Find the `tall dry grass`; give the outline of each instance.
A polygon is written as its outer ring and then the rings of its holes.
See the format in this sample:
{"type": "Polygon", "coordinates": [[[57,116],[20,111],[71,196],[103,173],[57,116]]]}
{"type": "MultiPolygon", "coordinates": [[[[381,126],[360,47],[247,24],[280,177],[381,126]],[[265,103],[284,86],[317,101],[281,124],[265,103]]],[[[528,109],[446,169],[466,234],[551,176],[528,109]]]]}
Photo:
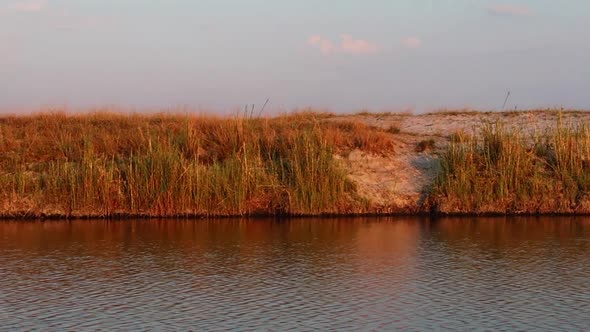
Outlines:
{"type": "Polygon", "coordinates": [[[434,185],[433,198],[442,210],[449,212],[546,213],[551,212],[568,213],[587,208],[590,188],[590,128],[584,124],[565,124],[560,122],[545,132],[526,135],[518,129],[508,130],[500,123],[488,124],[484,126],[479,136],[463,139],[452,140],[441,158],[441,171],[434,185]]]}
{"type": "Polygon", "coordinates": [[[198,215],[303,214],[358,212],[361,207],[355,198],[353,184],[347,179],[345,171],[333,155],[357,148],[377,153],[392,151],[392,135],[359,123],[324,121],[325,116],[308,112],[269,118],[255,118],[244,116],[228,118],[182,115],[130,115],[102,112],[82,115],[69,115],[65,113],[50,113],[27,116],[7,116],[0,119],[0,215],[41,216],[45,215],[78,216],[146,215],[151,216],[198,215]]]}

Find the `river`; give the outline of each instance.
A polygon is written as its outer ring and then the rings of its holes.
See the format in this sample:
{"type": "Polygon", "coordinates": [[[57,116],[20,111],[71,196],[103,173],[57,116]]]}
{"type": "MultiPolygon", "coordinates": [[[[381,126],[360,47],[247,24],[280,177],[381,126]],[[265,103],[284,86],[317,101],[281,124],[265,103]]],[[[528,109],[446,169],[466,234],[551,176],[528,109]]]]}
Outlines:
{"type": "Polygon", "coordinates": [[[548,217],[534,218],[448,218],[433,220],[425,218],[389,217],[379,218],[296,219],[285,221],[269,219],[171,220],[135,220],[113,221],[95,220],[34,222],[0,221],[0,330],[71,330],[267,330],[274,331],[297,330],[509,330],[589,330],[590,323],[590,218],[548,217]]]}

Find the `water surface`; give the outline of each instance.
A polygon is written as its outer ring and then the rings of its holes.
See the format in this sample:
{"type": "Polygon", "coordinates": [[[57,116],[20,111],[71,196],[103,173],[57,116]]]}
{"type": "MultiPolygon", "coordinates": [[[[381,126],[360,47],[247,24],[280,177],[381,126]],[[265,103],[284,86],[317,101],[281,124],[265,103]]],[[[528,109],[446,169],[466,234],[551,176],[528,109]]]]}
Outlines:
{"type": "Polygon", "coordinates": [[[590,328],[590,218],[524,218],[462,219],[367,218],[363,219],[311,219],[286,221],[262,220],[197,220],[0,222],[0,330],[129,330],[133,329],[188,330],[399,330],[466,329],[501,330],[586,330],[590,328]]]}

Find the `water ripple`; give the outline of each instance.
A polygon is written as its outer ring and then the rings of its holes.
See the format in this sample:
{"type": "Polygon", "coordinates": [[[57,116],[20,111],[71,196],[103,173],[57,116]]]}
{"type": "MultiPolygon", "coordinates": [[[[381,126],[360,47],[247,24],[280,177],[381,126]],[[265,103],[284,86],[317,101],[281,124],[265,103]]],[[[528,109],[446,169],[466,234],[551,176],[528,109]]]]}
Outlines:
{"type": "Polygon", "coordinates": [[[527,219],[425,220],[382,218],[378,219],[266,221],[133,221],[117,222],[95,221],[34,223],[10,222],[0,223],[0,329],[57,331],[70,330],[188,330],[211,331],[238,330],[296,331],[399,330],[587,330],[590,326],[590,254],[590,219],[527,219]]]}

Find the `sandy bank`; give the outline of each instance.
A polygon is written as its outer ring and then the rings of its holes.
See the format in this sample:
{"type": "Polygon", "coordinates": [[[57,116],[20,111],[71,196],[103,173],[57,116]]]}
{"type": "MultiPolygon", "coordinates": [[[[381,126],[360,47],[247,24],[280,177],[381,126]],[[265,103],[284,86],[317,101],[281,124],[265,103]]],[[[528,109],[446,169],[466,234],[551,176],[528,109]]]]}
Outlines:
{"type": "MultiPolygon", "coordinates": [[[[545,208],[540,210],[534,207],[521,211],[511,211],[495,206],[488,206],[476,211],[466,210],[448,205],[432,206],[433,202],[428,197],[440,168],[440,155],[447,147],[453,135],[460,133],[477,136],[486,124],[502,123],[509,130],[517,129],[528,135],[542,134],[555,127],[559,121],[566,125],[576,125],[590,123],[590,112],[576,111],[548,111],[478,112],[443,112],[420,115],[400,114],[364,114],[339,117],[333,120],[344,120],[359,121],[380,128],[399,128],[399,133],[395,135],[395,149],[393,153],[381,155],[366,153],[358,150],[343,159],[349,170],[349,176],[358,186],[359,194],[371,201],[371,210],[375,212],[424,213],[433,210],[437,213],[464,214],[534,214],[541,213],[590,214],[590,204],[583,203],[576,207],[555,209],[545,208]],[[433,146],[424,150],[417,148],[421,142],[430,140],[434,142],[433,146]]],[[[559,199],[557,192],[554,199],[559,199]]]]}

